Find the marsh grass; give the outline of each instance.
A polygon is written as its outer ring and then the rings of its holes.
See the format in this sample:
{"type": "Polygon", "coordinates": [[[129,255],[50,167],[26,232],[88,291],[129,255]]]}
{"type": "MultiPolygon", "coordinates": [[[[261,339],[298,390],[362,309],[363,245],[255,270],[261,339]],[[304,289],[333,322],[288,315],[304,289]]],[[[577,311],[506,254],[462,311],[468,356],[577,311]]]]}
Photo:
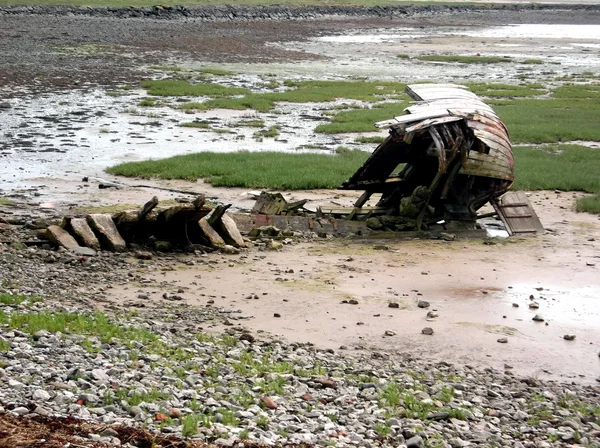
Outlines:
{"type": "Polygon", "coordinates": [[[315,128],[315,132],[328,134],[343,133],[370,132],[378,130],[373,123],[386,120],[398,115],[401,115],[404,108],[408,106],[407,102],[400,101],[398,102],[389,102],[377,104],[375,107],[368,109],[344,110],[337,113],[332,117],[332,122],[320,124],[315,128]]]}
{"type": "Polygon", "coordinates": [[[354,141],[357,143],[362,143],[379,144],[384,142],[386,138],[387,137],[377,136],[368,136],[370,137],[364,136],[363,136],[356,138],[354,141]]]}
{"type": "Polygon", "coordinates": [[[210,128],[210,124],[208,122],[202,121],[194,121],[190,122],[183,122],[177,125],[181,127],[200,128],[206,129],[210,128]]]}
{"type": "Polygon", "coordinates": [[[577,145],[554,145],[539,147],[513,147],[515,158],[515,176],[516,180],[513,188],[523,190],[552,190],[557,189],[565,191],[581,191],[593,193],[600,192],[600,150],[585,147],[577,145]]]}
{"type": "Polygon", "coordinates": [[[594,195],[580,198],[576,201],[576,205],[575,207],[576,211],[580,212],[584,212],[596,214],[600,214],[600,194],[596,194],[594,195]]]}
{"type": "Polygon", "coordinates": [[[147,90],[149,95],[164,96],[201,96],[218,97],[238,95],[244,95],[250,93],[248,89],[233,87],[229,87],[218,84],[208,82],[193,84],[183,80],[149,80],[141,82],[141,86],[147,90]]]}
{"type": "Polygon", "coordinates": [[[19,305],[26,302],[30,304],[40,302],[43,300],[39,297],[34,297],[22,295],[12,295],[2,293],[4,294],[0,294],[0,305],[19,305]]]}
{"type": "MultiPolygon", "coordinates": [[[[396,98],[401,97],[406,98],[403,93],[405,84],[401,83],[384,81],[379,82],[375,81],[288,81],[283,82],[289,90],[282,92],[258,93],[250,93],[238,98],[215,98],[202,103],[194,102],[181,105],[182,109],[194,109],[207,110],[219,108],[239,110],[253,109],[259,112],[267,112],[273,109],[278,102],[300,103],[319,102],[330,102],[339,99],[350,99],[368,102],[376,102],[391,97],[396,98]]],[[[217,96],[208,94],[206,96],[217,96]]]]}
{"type": "Polygon", "coordinates": [[[359,150],[342,150],[337,155],[266,152],[251,153],[247,152],[222,153],[202,152],[194,154],[173,157],[166,159],[123,163],[106,170],[112,174],[134,177],[195,180],[201,178],[212,185],[219,186],[254,188],[301,189],[324,188],[336,188],[353,173],[365,161],[369,154],[359,150]]]}
{"type": "Polygon", "coordinates": [[[471,56],[449,55],[420,55],[415,58],[422,61],[435,62],[448,62],[455,63],[478,64],[505,63],[513,62],[513,59],[508,57],[488,56],[471,56]]]}
{"type": "Polygon", "coordinates": [[[0,205],[12,205],[14,202],[11,200],[7,198],[0,197],[0,205]]]}
{"type": "Polygon", "coordinates": [[[228,76],[235,75],[235,72],[227,70],[209,67],[205,67],[207,68],[203,68],[196,70],[198,72],[212,75],[217,76],[228,76]]]}
{"type": "Polygon", "coordinates": [[[501,98],[532,97],[542,95],[547,93],[547,89],[543,85],[535,83],[530,83],[522,85],[518,85],[497,83],[467,83],[466,86],[474,93],[480,96],[492,98],[501,98]]]}

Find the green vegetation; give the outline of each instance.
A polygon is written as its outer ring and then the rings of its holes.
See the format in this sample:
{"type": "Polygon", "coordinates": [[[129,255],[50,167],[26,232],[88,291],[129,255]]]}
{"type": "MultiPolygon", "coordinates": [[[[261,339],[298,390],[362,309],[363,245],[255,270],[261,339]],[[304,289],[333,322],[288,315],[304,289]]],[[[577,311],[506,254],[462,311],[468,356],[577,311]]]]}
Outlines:
{"type": "Polygon", "coordinates": [[[10,344],[3,339],[0,339],[0,352],[3,352],[10,351],[11,347],[10,344]]]}
{"type": "Polygon", "coordinates": [[[167,179],[181,179],[194,180],[201,178],[215,186],[231,186],[253,188],[302,189],[321,188],[336,188],[353,173],[368,158],[368,153],[362,151],[339,148],[337,155],[314,154],[296,154],[272,152],[251,153],[247,152],[223,153],[204,152],[174,157],[166,159],[124,163],[107,169],[111,174],[133,177],[155,177],[167,179]]]}
{"type": "MultiPolygon", "coordinates": [[[[239,98],[220,98],[212,99],[202,103],[187,103],[179,106],[183,109],[194,109],[207,110],[219,108],[242,110],[251,109],[261,112],[266,112],[272,110],[277,102],[305,103],[312,102],[327,102],[342,98],[358,100],[368,102],[374,102],[389,98],[406,98],[403,93],[404,84],[395,82],[357,81],[285,81],[284,85],[290,89],[284,92],[256,93],[249,93],[239,98]]],[[[141,84],[145,87],[144,83],[154,83],[159,81],[146,81],[141,84]]],[[[207,92],[205,96],[218,96],[207,92]]],[[[169,88],[169,92],[176,92],[176,89],[169,88]]],[[[185,81],[169,81],[182,83],[185,81]]],[[[193,95],[191,92],[186,95],[193,95]]]]}
{"type": "Polygon", "coordinates": [[[216,76],[228,76],[233,75],[236,73],[231,71],[221,69],[206,67],[208,68],[204,68],[196,70],[196,71],[216,76]]]}
{"type": "Polygon", "coordinates": [[[182,424],[182,437],[191,437],[197,434],[198,430],[198,425],[200,421],[200,416],[193,414],[184,416],[181,422],[182,424]]]}
{"type": "Polygon", "coordinates": [[[555,145],[544,147],[514,147],[516,178],[514,189],[529,190],[557,189],[565,191],[583,191],[593,193],[600,193],[600,151],[576,145],[555,145]]]}
{"type": "Polygon", "coordinates": [[[347,110],[339,112],[332,117],[332,122],[318,125],[315,129],[315,132],[328,134],[337,133],[368,132],[377,130],[374,125],[375,122],[387,120],[397,115],[401,115],[404,108],[408,106],[408,103],[402,102],[376,104],[373,108],[369,109],[347,110]]]}
{"type": "Polygon", "coordinates": [[[151,97],[147,97],[137,103],[141,107],[151,107],[156,105],[156,99],[151,97]]]}
{"type": "Polygon", "coordinates": [[[470,56],[448,55],[420,55],[415,58],[423,61],[438,62],[454,62],[458,63],[479,64],[502,63],[514,62],[511,58],[507,57],[487,56],[470,56]]]}
{"type": "Polygon", "coordinates": [[[264,120],[260,119],[256,119],[254,120],[241,120],[234,123],[233,126],[254,127],[260,128],[264,127],[264,120]]]}
{"type": "Polygon", "coordinates": [[[384,142],[386,138],[387,137],[375,136],[368,137],[364,136],[362,136],[355,139],[356,144],[357,143],[364,143],[379,144],[384,142]]]}
{"type": "Polygon", "coordinates": [[[210,128],[210,124],[208,122],[202,121],[193,121],[191,122],[183,122],[178,125],[178,126],[182,127],[201,128],[206,129],[210,128]]]}
{"type": "Polygon", "coordinates": [[[523,64],[531,64],[536,65],[543,64],[544,61],[540,59],[530,58],[531,59],[526,59],[521,62],[523,64]]]}
{"type": "Polygon", "coordinates": [[[576,211],[580,212],[584,212],[596,214],[600,214],[600,194],[579,198],[576,202],[576,211]]]}
{"type": "Polygon", "coordinates": [[[12,205],[13,203],[13,201],[9,199],[1,197],[0,198],[0,205],[12,205]]]}
{"type": "Polygon", "coordinates": [[[395,57],[402,59],[410,59],[410,55],[406,54],[397,54],[397,56],[395,57]]]}
{"type": "Polygon", "coordinates": [[[126,341],[138,341],[146,345],[159,340],[156,335],[144,329],[131,327],[126,329],[110,321],[107,316],[99,312],[91,314],[67,313],[63,312],[55,313],[44,311],[40,312],[16,313],[8,314],[0,313],[0,324],[6,324],[10,327],[33,335],[40,330],[46,330],[52,333],[60,332],[70,334],[96,336],[104,343],[109,343],[113,337],[126,341]]]}
{"type": "Polygon", "coordinates": [[[151,80],[141,82],[141,86],[146,89],[150,95],[163,96],[202,96],[219,97],[228,96],[250,94],[249,90],[235,87],[227,87],[219,84],[204,82],[206,83],[190,84],[189,82],[181,80],[151,80]]]}
{"type": "Polygon", "coordinates": [[[0,294],[0,305],[19,305],[25,302],[34,303],[40,302],[43,300],[39,297],[33,297],[22,295],[12,295],[2,293],[4,294],[0,294]]]}
{"type": "Polygon", "coordinates": [[[495,83],[467,83],[466,85],[469,89],[469,90],[478,95],[489,98],[506,98],[529,97],[542,95],[547,93],[547,89],[540,84],[529,83],[522,85],[505,84],[495,83]]]}
{"type": "Polygon", "coordinates": [[[281,134],[280,133],[280,127],[281,126],[275,125],[267,129],[263,129],[258,131],[254,133],[254,138],[257,139],[261,139],[264,137],[272,138],[276,137],[281,134]]]}

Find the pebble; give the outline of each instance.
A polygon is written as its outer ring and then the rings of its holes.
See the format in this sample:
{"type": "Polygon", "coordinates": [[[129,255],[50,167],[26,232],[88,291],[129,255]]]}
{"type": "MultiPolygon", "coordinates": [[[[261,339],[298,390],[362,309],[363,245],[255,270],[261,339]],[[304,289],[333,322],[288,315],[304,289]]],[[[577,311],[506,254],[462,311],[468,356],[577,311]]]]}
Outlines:
{"type": "Polygon", "coordinates": [[[568,341],[572,341],[575,340],[576,336],[576,335],[567,334],[563,336],[563,339],[568,341]]]}
{"type": "Polygon", "coordinates": [[[505,344],[508,343],[508,339],[505,337],[501,338],[500,338],[496,341],[499,343],[505,344]]]}
{"type": "Polygon", "coordinates": [[[541,315],[537,314],[532,318],[533,321],[540,322],[544,322],[544,318],[541,315]]]}
{"type": "Polygon", "coordinates": [[[430,305],[430,303],[426,301],[422,300],[419,300],[417,304],[418,307],[421,308],[428,308],[430,305]]]}
{"type": "Polygon", "coordinates": [[[421,333],[425,335],[432,335],[434,334],[434,330],[430,327],[426,327],[422,329],[421,333]]]}

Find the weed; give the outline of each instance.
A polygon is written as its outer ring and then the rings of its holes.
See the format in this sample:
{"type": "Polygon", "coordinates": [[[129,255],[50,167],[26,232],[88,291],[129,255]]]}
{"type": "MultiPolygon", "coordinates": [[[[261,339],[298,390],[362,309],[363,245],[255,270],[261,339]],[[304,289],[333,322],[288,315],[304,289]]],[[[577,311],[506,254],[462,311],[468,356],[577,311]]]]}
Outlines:
{"type": "Polygon", "coordinates": [[[221,69],[213,68],[207,67],[209,68],[204,68],[197,70],[199,72],[213,75],[218,76],[228,76],[233,75],[236,73],[231,71],[221,69]]]}
{"type": "Polygon", "coordinates": [[[392,102],[378,104],[373,108],[353,110],[346,110],[336,113],[332,118],[332,122],[320,124],[315,128],[315,132],[331,134],[338,133],[367,132],[376,131],[374,124],[376,122],[386,120],[393,116],[400,115],[408,103],[402,101],[391,103],[392,102]]]}
{"type": "Polygon", "coordinates": [[[261,128],[264,127],[264,120],[258,119],[254,120],[241,120],[235,123],[234,122],[234,126],[253,127],[261,128]]]}
{"type": "Polygon", "coordinates": [[[235,416],[234,412],[230,410],[225,409],[221,409],[219,412],[221,413],[222,417],[222,424],[227,426],[234,427],[238,427],[239,425],[239,421],[235,416]]]}
{"type": "Polygon", "coordinates": [[[0,339],[0,352],[4,352],[12,350],[11,349],[11,345],[3,339],[0,339]]]}
{"type": "Polygon", "coordinates": [[[210,128],[210,127],[209,123],[202,121],[194,121],[190,122],[182,122],[177,126],[184,127],[201,128],[206,129],[210,128]]]}
{"type": "Polygon", "coordinates": [[[198,430],[199,417],[193,414],[189,414],[184,417],[181,421],[182,425],[182,437],[191,437],[197,434],[198,430]]]}
{"type": "Polygon", "coordinates": [[[361,143],[378,144],[382,143],[385,141],[386,137],[378,136],[372,136],[370,137],[362,136],[355,139],[356,144],[357,143],[361,143]]]}
{"type": "Polygon", "coordinates": [[[465,410],[460,408],[454,408],[456,409],[451,409],[448,411],[449,415],[449,418],[452,418],[460,420],[467,420],[468,414],[469,413],[465,410]]]}
{"type": "Polygon", "coordinates": [[[4,294],[0,294],[0,304],[5,305],[19,305],[25,302],[27,302],[31,304],[40,302],[43,300],[39,297],[33,296],[18,295],[4,294]]]}
{"type": "Polygon", "coordinates": [[[156,105],[156,99],[151,97],[147,97],[140,101],[138,104],[141,107],[151,107],[156,105]]]}
{"type": "Polygon", "coordinates": [[[390,427],[387,423],[378,423],[374,425],[374,430],[377,434],[379,438],[384,439],[388,437],[390,433],[391,428],[390,427]]]}
{"type": "Polygon", "coordinates": [[[238,435],[239,439],[242,440],[248,440],[250,434],[248,429],[243,429],[238,435]]]}
{"type": "Polygon", "coordinates": [[[260,415],[256,420],[256,425],[259,427],[264,430],[268,430],[268,428],[270,421],[267,416],[263,415],[260,415]]]}
{"type": "Polygon", "coordinates": [[[13,201],[9,199],[1,197],[0,198],[0,205],[12,205],[13,203],[13,201]]]}
{"type": "Polygon", "coordinates": [[[453,387],[443,386],[439,393],[437,395],[440,401],[444,403],[450,403],[454,397],[454,395],[455,391],[453,387]]]}
{"type": "Polygon", "coordinates": [[[540,59],[532,58],[528,59],[526,59],[521,62],[523,64],[531,64],[536,65],[543,64],[544,61],[540,59]]]}
{"type": "Polygon", "coordinates": [[[402,397],[401,390],[398,384],[394,383],[388,383],[380,392],[380,399],[384,406],[395,407],[399,405],[401,401],[402,397]]]}
{"type": "Polygon", "coordinates": [[[397,54],[396,57],[402,59],[410,59],[410,55],[406,54],[397,54]]]}
{"type": "Polygon", "coordinates": [[[470,56],[448,55],[421,55],[416,57],[418,59],[423,61],[444,62],[466,63],[471,64],[480,64],[501,63],[505,63],[512,62],[512,59],[508,57],[486,56],[470,56]]]}
{"type": "Polygon", "coordinates": [[[181,80],[151,80],[151,81],[142,81],[141,86],[147,90],[149,95],[164,96],[198,96],[219,97],[239,95],[250,94],[249,90],[241,88],[223,86],[219,84],[209,83],[190,84],[189,82],[181,80]]]}

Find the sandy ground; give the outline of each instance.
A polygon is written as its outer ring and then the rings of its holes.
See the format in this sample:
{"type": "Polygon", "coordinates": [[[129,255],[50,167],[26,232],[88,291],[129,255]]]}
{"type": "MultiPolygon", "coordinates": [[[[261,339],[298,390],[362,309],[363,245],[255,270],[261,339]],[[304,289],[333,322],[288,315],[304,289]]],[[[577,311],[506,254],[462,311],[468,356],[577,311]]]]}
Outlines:
{"type": "MultiPolygon", "coordinates": [[[[506,364],[522,374],[591,383],[600,373],[600,250],[600,220],[595,216],[572,212],[576,193],[537,192],[531,196],[547,232],[535,238],[499,240],[417,241],[364,241],[353,239],[318,240],[294,243],[275,253],[250,250],[243,264],[230,263],[226,257],[214,254],[206,256],[216,263],[171,271],[155,271],[155,278],[183,288],[186,301],[204,306],[211,297],[217,306],[231,307],[253,317],[243,323],[249,328],[275,333],[294,341],[309,341],[323,347],[373,350],[502,368],[506,364]],[[416,308],[419,298],[431,302],[429,309],[416,308]],[[529,310],[530,294],[540,305],[539,310],[529,310]],[[545,324],[531,321],[536,312],[544,316],[545,324]],[[422,327],[434,328],[434,336],[421,335],[422,327]],[[435,309],[438,317],[428,322],[426,314],[435,309]],[[576,334],[575,341],[564,341],[564,334],[576,334]],[[399,309],[388,308],[390,301],[399,302],[399,309]],[[383,337],[385,330],[396,332],[395,336],[383,337]],[[501,336],[508,339],[507,345],[496,342],[501,336]],[[254,292],[259,300],[244,299],[254,292]],[[355,298],[357,305],[340,303],[355,298]]],[[[329,74],[361,76],[377,65],[379,74],[403,79],[476,80],[512,79],[526,71],[534,80],[597,69],[600,64],[597,38],[506,37],[498,30],[490,36],[451,37],[448,27],[467,26],[478,32],[482,24],[498,27],[515,23],[598,25],[598,17],[577,13],[521,14],[508,11],[494,17],[474,15],[386,22],[367,20],[291,22],[280,28],[265,23],[184,25],[177,29],[170,23],[119,22],[110,34],[106,19],[19,17],[0,17],[0,99],[19,105],[21,100],[36,105],[36,90],[51,91],[56,105],[66,89],[137,81],[147,75],[147,64],[187,64],[191,67],[217,63],[248,74],[274,71],[284,76],[325,76],[329,74]],[[440,66],[415,62],[409,67],[394,54],[419,54],[429,50],[466,52],[483,49],[486,54],[509,54],[519,58],[543,57],[544,65],[512,69],[505,67],[440,66]],[[428,36],[369,41],[383,33],[396,34],[405,28],[431,27],[440,32],[428,36]],[[105,51],[87,55],[63,49],[87,43],[116,46],[116,53],[105,51]],[[362,35],[356,42],[345,42],[337,36],[362,35]]],[[[15,139],[27,140],[34,152],[44,148],[33,118],[20,110],[33,126],[25,137],[12,130],[0,137],[5,149],[4,159],[15,168],[0,181],[1,193],[36,205],[32,208],[3,208],[14,214],[61,214],[76,206],[88,204],[143,203],[156,193],[162,201],[183,195],[154,187],[200,192],[244,210],[253,206],[247,190],[214,188],[201,183],[118,180],[130,185],[142,183],[152,188],[97,189],[97,178],[86,184],[80,180],[84,175],[116,180],[102,173],[102,165],[67,156],[63,165],[48,162],[63,157],[58,154],[29,155],[13,162],[15,139]],[[40,166],[48,167],[41,176],[40,166]]],[[[312,204],[350,205],[356,196],[353,192],[313,191],[288,193],[288,198],[310,198],[312,204]]],[[[135,299],[140,291],[114,287],[108,298],[119,303],[135,299]]],[[[82,155],[94,145],[90,135],[77,140],[82,155]]],[[[39,127],[49,130],[51,140],[56,140],[53,125],[41,120],[39,127]]],[[[163,291],[140,289],[158,301],[163,291]]],[[[118,148],[116,157],[139,157],[118,148]]],[[[92,106],[85,104],[89,114],[96,113],[92,106]]],[[[82,124],[87,130],[98,123],[82,124]]],[[[99,107],[111,111],[103,102],[99,107]]]]}

